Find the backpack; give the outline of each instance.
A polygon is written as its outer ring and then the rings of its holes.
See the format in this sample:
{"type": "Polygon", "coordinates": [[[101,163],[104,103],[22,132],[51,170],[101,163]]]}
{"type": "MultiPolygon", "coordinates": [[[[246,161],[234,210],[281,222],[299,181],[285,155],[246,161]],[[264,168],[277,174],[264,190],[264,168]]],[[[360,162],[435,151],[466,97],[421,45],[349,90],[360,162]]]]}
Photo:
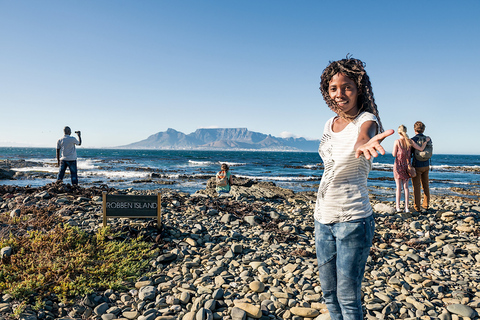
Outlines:
{"type": "Polygon", "coordinates": [[[216,176],[216,185],[219,187],[223,187],[228,185],[228,182],[227,171],[221,170],[223,171],[218,172],[216,176]]]}
{"type": "MultiPolygon", "coordinates": [[[[419,161],[425,161],[429,160],[432,156],[433,152],[433,145],[432,140],[428,141],[426,146],[424,150],[420,151],[416,149],[414,149],[414,155],[416,160],[419,161]]],[[[421,146],[426,140],[428,138],[425,136],[420,136],[418,140],[417,139],[417,144],[421,146]]]]}

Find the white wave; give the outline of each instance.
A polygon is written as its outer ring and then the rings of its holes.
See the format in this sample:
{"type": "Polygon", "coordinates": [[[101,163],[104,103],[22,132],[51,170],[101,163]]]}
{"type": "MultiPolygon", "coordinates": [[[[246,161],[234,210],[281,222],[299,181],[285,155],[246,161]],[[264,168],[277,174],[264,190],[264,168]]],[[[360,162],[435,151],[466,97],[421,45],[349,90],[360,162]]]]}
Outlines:
{"type": "MultiPolygon", "coordinates": [[[[86,158],[80,157],[76,159],[78,160],[76,161],[88,161],[94,163],[100,163],[105,161],[101,159],[90,158],[86,158]]],[[[109,162],[114,161],[120,161],[118,160],[109,160],[109,162]]]]}
{"type": "MultiPolygon", "coordinates": [[[[57,165],[57,160],[48,159],[47,161],[37,161],[40,159],[36,159],[37,164],[39,162],[44,163],[44,166],[35,166],[19,168],[12,168],[12,170],[23,172],[39,171],[46,172],[58,172],[59,168],[55,165],[57,165]]],[[[96,161],[93,161],[89,159],[84,159],[86,160],[77,160],[77,168],[80,170],[88,170],[95,169],[95,165],[92,163],[96,161]]]]}
{"type": "Polygon", "coordinates": [[[246,163],[238,163],[232,162],[222,161],[218,161],[219,164],[221,165],[221,164],[225,163],[230,167],[245,166],[248,164],[246,163]]]}
{"type": "Polygon", "coordinates": [[[475,165],[473,166],[458,166],[440,165],[432,165],[431,168],[437,170],[441,171],[442,170],[458,170],[459,168],[463,168],[473,170],[479,170],[480,168],[480,166],[475,165]]]}
{"type": "MultiPolygon", "coordinates": [[[[431,193],[444,194],[451,192],[449,188],[443,187],[433,187],[430,185],[429,189],[431,193]]],[[[413,192],[413,188],[409,188],[412,190],[413,192]]]]}
{"type": "MultiPolygon", "coordinates": [[[[293,181],[291,182],[300,181],[308,181],[317,180],[320,178],[311,176],[309,177],[284,177],[276,176],[272,177],[266,176],[255,176],[241,175],[235,174],[235,177],[247,179],[257,180],[282,181],[293,181]]],[[[174,179],[187,178],[203,178],[207,175],[203,174],[164,174],[163,177],[174,180],[174,179]]],[[[199,182],[195,182],[193,183],[197,183],[199,182]]]]}
{"type": "Polygon", "coordinates": [[[194,166],[210,166],[216,164],[216,162],[208,161],[202,161],[188,160],[189,165],[194,166]]]}
{"type": "Polygon", "coordinates": [[[51,158],[37,158],[25,159],[25,161],[30,162],[37,162],[48,164],[53,163],[57,163],[57,161],[54,154],[54,156],[51,158]]]}
{"type": "MultiPolygon", "coordinates": [[[[464,182],[460,181],[445,181],[446,184],[453,185],[471,185],[471,182],[467,181],[464,182]]],[[[442,181],[435,181],[434,183],[442,183],[442,181]]],[[[431,186],[433,183],[430,183],[431,186]]]]}
{"type": "Polygon", "coordinates": [[[77,161],[77,165],[78,169],[88,170],[89,169],[95,169],[95,167],[94,162],[98,162],[99,161],[94,161],[90,159],[78,159],[77,161]]]}
{"type": "Polygon", "coordinates": [[[384,163],[380,163],[374,162],[373,164],[373,168],[378,169],[389,169],[393,168],[393,164],[384,163]]]}
{"type": "Polygon", "coordinates": [[[314,164],[310,165],[307,165],[301,166],[307,169],[309,169],[321,167],[321,165],[319,164],[314,164]]]}
{"type": "Polygon", "coordinates": [[[434,165],[430,166],[431,168],[432,169],[442,171],[442,170],[446,170],[453,169],[454,167],[446,165],[434,165]]]}
{"type": "MultiPolygon", "coordinates": [[[[208,176],[208,174],[194,174],[178,173],[174,173],[172,174],[161,174],[162,178],[172,179],[189,178],[202,178],[206,176],[208,176]]],[[[212,178],[214,175],[215,174],[211,174],[212,178]]]]}
{"type": "Polygon", "coordinates": [[[317,180],[320,178],[312,176],[306,177],[291,177],[271,176],[255,176],[239,175],[235,175],[236,177],[248,179],[257,180],[281,181],[310,181],[317,180]]]}
{"type": "Polygon", "coordinates": [[[472,166],[462,166],[462,167],[470,169],[480,169],[480,166],[476,165],[472,166]]]}
{"type": "Polygon", "coordinates": [[[36,166],[32,166],[34,167],[15,168],[10,169],[16,171],[21,172],[58,172],[58,167],[50,166],[41,166],[43,167],[36,166]]]}
{"type": "Polygon", "coordinates": [[[246,163],[242,163],[223,161],[205,161],[189,160],[188,162],[190,166],[210,166],[217,165],[220,167],[221,164],[226,163],[229,167],[233,167],[244,166],[248,164],[246,163]]]}
{"type": "Polygon", "coordinates": [[[150,177],[150,173],[146,172],[136,171],[110,171],[100,170],[96,170],[94,171],[79,171],[79,175],[84,176],[96,176],[110,178],[146,178],[150,177]]]}

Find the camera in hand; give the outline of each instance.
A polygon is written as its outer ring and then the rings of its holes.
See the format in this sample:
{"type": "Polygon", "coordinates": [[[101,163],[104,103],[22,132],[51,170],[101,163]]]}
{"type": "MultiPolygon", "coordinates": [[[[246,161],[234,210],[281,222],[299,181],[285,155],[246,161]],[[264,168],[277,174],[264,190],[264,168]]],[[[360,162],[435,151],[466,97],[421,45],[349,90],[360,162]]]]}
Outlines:
{"type": "Polygon", "coordinates": [[[76,134],[79,134],[81,132],[79,131],[75,131],[76,134]]]}

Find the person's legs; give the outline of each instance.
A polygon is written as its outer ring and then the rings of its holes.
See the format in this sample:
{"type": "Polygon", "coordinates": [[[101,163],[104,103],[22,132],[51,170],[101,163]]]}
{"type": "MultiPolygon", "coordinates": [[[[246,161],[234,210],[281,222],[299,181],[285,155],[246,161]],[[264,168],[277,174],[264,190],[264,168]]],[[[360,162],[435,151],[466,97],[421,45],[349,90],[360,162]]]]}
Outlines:
{"type": "Polygon", "coordinates": [[[57,182],[63,181],[63,180],[67,166],[66,162],[62,160],[60,162],[60,167],[59,172],[57,178],[57,182]]]}
{"type": "Polygon", "coordinates": [[[405,201],[404,210],[405,212],[409,212],[409,179],[405,179],[407,180],[402,180],[403,184],[404,193],[405,197],[405,201]]]}
{"type": "Polygon", "coordinates": [[[343,318],[337,295],[337,276],[336,263],[337,257],[336,246],[336,242],[331,229],[331,225],[324,225],[315,220],[315,238],[316,252],[318,264],[320,281],[324,299],[330,314],[331,320],[342,320],[343,318]]]}
{"type": "Polygon", "coordinates": [[[420,181],[421,179],[419,170],[423,169],[421,168],[415,167],[415,168],[417,172],[416,176],[412,178],[413,191],[414,195],[414,210],[416,211],[420,211],[421,193],[421,183],[420,181]]]}
{"type": "Polygon", "coordinates": [[[396,211],[399,212],[400,210],[401,192],[401,180],[395,178],[396,188],[396,211]]]}
{"type": "Polygon", "coordinates": [[[315,230],[317,258],[319,267],[319,274],[322,291],[332,320],[363,320],[363,312],[361,300],[361,284],[364,274],[366,261],[368,257],[373,238],[374,226],[373,216],[370,217],[349,222],[339,223],[327,225],[323,225],[315,221],[315,230]]]}
{"type": "Polygon", "coordinates": [[[363,320],[363,313],[361,297],[361,285],[365,271],[365,267],[372,243],[375,225],[373,216],[353,221],[335,225],[336,232],[337,252],[337,276],[338,282],[337,289],[339,293],[338,298],[341,307],[344,320],[363,320]]]}
{"type": "Polygon", "coordinates": [[[78,176],[77,165],[77,161],[75,160],[73,161],[68,161],[67,164],[69,168],[71,177],[71,181],[72,185],[78,185],[78,176]]]}
{"type": "Polygon", "coordinates": [[[430,196],[429,189],[429,167],[423,167],[421,173],[421,183],[424,194],[422,207],[426,210],[428,209],[429,205],[430,196]]]}

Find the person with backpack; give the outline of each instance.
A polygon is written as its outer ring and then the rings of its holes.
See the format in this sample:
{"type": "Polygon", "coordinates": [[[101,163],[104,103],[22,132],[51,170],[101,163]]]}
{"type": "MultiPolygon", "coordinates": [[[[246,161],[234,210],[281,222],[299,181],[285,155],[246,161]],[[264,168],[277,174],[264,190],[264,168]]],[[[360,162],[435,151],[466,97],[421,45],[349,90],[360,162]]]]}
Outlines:
{"type": "Polygon", "coordinates": [[[430,197],[429,186],[429,181],[430,159],[433,153],[433,144],[431,139],[423,134],[426,126],[421,121],[417,121],[414,125],[414,130],[416,134],[412,139],[416,144],[421,145],[427,140],[427,145],[423,151],[412,149],[411,156],[412,154],[412,164],[416,171],[416,176],[412,178],[414,197],[414,210],[421,213],[421,207],[424,210],[428,210],[430,197]],[[423,202],[421,205],[421,187],[423,190],[424,195],[423,202]]]}
{"type": "Polygon", "coordinates": [[[224,162],[221,166],[221,170],[216,174],[216,189],[217,193],[221,194],[222,193],[229,193],[230,191],[231,186],[233,182],[231,174],[229,170],[229,166],[225,163],[224,162]]]}
{"type": "Polygon", "coordinates": [[[395,158],[393,170],[395,182],[396,182],[396,211],[401,213],[400,205],[401,195],[403,186],[404,198],[405,199],[404,206],[404,210],[407,214],[409,211],[409,184],[410,176],[408,168],[410,164],[411,153],[413,149],[423,151],[425,148],[429,139],[425,141],[421,146],[416,143],[407,136],[407,129],[404,125],[400,125],[397,131],[400,137],[399,139],[395,140],[392,154],[395,158]]]}

